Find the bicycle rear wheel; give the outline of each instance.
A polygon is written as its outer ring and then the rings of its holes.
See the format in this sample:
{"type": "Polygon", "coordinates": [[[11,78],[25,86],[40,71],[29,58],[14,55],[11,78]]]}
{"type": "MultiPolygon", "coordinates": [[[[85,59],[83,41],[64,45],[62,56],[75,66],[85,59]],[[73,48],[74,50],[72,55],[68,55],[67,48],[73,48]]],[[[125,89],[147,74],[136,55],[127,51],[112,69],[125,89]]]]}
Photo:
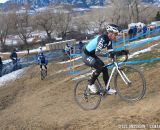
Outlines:
{"type": "MultiPolygon", "coordinates": [[[[84,78],[86,79],[83,79],[77,82],[76,86],[75,84],[74,93],[74,98],[76,102],[82,109],[87,110],[91,110],[95,109],[99,106],[101,99],[101,95],[99,94],[91,94],[89,89],[88,88],[88,82],[89,78],[84,78]]],[[[96,82],[95,81],[95,85],[99,88],[99,84],[96,82]]]]}
{"type": "Polygon", "coordinates": [[[123,66],[120,70],[121,74],[122,74],[126,81],[128,81],[127,79],[128,77],[129,81],[130,82],[125,83],[119,73],[118,72],[115,76],[114,82],[115,88],[118,94],[123,100],[132,102],[133,101],[137,101],[141,99],[142,99],[145,94],[146,90],[146,82],[144,76],[141,71],[136,68],[132,66],[123,66]],[[126,76],[127,78],[125,78],[125,74],[126,76]]]}
{"type": "Polygon", "coordinates": [[[41,69],[41,80],[44,80],[47,75],[47,70],[43,69],[41,69]]]}

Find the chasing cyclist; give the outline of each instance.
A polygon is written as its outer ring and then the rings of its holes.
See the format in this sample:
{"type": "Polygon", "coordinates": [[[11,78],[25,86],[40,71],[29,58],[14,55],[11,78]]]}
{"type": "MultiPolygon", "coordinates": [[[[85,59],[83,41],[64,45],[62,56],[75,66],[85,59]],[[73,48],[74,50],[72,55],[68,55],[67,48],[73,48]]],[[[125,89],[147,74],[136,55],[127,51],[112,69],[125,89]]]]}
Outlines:
{"type": "Polygon", "coordinates": [[[40,65],[40,69],[42,69],[43,65],[46,70],[47,72],[47,66],[48,62],[47,58],[43,53],[42,49],[41,47],[38,55],[38,62],[40,65]]]}
{"type": "MultiPolygon", "coordinates": [[[[103,66],[105,65],[103,61],[98,57],[96,56],[100,54],[100,53],[103,48],[112,49],[112,41],[116,39],[116,34],[118,34],[119,30],[118,31],[118,26],[111,24],[109,26],[108,24],[105,30],[107,30],[102,34],[97,36],[88,43],[83,49],[82,56],[83,62],[87,65],[96,69],[95,73],[94,71],[93,73],[90,80],[89,81],[88,87],[92,93],[97,93],[98,91],[96,85],[94,84],[96,79],[97,79],[101,72],[103,73],[103,79],[106,86],[109,79],[108,69],[105,67],[103,66]]],[[[108,90],[106,90],[108,95],[109,94],[113,94],[116,93],[116,90],[110,88],[110,85],[108,90]]]]}

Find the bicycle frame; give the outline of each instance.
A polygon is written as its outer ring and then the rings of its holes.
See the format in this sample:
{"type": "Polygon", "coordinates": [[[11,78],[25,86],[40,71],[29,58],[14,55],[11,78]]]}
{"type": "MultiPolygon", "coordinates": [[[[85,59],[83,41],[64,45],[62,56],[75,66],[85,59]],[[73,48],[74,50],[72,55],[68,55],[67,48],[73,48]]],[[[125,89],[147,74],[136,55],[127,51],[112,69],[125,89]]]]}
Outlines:
{"type": "MultiPolygon", "coordinates": [[[[122,69],[121,71],[119,65],[128,60],[128,55],[127,54],[123,54],[127,57],[124,58],[126,59],[119,63],[117,61],[117,55],[112,56],[114,57],[109,57],[112,59],[112,63],[105,65],[104,66],[104,67],[113,66],[110,76],[108,80],[108,82],[106,86],[105,87],[107,91],[111,82],[111,80],[116,70],[117,72],[125,83],[126,85],[130,86],[131,82],[127,76],[123,71],[122,69]]],[[[97,77],[98,84],[99,84],[101,88],[103,88],[98,78],[97,77]]]]}
{"type": "MultiPolygon", "coordinates": [[[[123,71],[120,71],[119,67],[117,62],[113,62],[114,67],[113,68],[111,72],[111,74],[109,78],[108,82],[106,86],[106,90],[108,90],[110,83],[114,73],[115,73],[116,69],[117,71],[121,77],[122,79],[125,83],[126,85],[127,83],[127,85],[131,83],[131,82],[123,71]]],[[[106,67],[109,65],[105,66],[106,67]]]]}

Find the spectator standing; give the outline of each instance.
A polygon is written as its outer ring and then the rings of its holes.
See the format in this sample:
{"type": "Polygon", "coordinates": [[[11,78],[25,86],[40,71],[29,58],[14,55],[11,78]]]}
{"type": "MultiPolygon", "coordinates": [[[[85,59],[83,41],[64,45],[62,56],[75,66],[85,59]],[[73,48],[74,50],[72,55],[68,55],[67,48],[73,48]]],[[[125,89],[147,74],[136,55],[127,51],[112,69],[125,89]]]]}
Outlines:
{"type": "Polygon", "coordinates": [[[138,33],[141,33],[142,31],[142,26],[140,24],[138,28],[138,33]]]}
{"type": "Polygon", "coordinates": [[[65,48],[65,53],[69,55],[72,53],[73,53],[73,48],[71,44],[70,46],[67,42],[65,48]]]}
{"type": "Polygon", "coordinates": [[[133,37],[133,28],[131,26],[128,31],[129,38],[129,42],[133,37]]]}
{"type": "Polygon", "coordinates": [[[133,31],[133,36],[134,38],[137,34],[137,26],[134,26],[133,31]]]}
{"type": "Polygon", "coordinates": [[[78,46],[81,54],[82,51],[83,45],[83,42],[81,40],[79,43],[79,46],[78,46]]]}
{"type": "Polygon", "coordinates": [[[11,53],[10,58],[14,64],[15,63],[17,62],[17,56],[16,49],[13,49],[13,50],[11,53]]]}
{"type": "Polygon", "coordinates": [[[13,49],[12,53],[11,51],[10,59],[12,60],[13,66],[13,71],[17,69],[17,63],[18,59],[17,56],[16,49],[13,49]]]}
{"type": "Polygon", "coordinates": [[[144,39],[146,37],[146,33],[148,29],[146,25],[144,25],[143,28],[143,33],[144,39]]]}

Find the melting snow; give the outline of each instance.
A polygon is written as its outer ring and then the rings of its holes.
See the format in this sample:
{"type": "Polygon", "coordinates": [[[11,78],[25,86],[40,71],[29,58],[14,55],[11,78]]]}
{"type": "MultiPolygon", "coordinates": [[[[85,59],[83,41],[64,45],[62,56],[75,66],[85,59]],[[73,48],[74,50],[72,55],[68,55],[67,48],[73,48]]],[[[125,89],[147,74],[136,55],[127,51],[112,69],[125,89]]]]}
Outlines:
{"type": "Polygon", "coordinates": [[[13,81],[14,81],[22,76],[26,69],[27,68],[25,68],[15,71],[13,71],[13,72],[5,75],[1,77],[0,78],[0,87],[7,84],[8,82],[13,81]]]}
{"type": "Polygon", "coordinates": [[[0,0],[0,3],[4,3],[10,0],[0,0]]]}
{"type": "Polygon", "coordinates": [[[134,54],[129,55],[129,59],[132,58],[137,55],[143,53],[153,50],[151,49],[158,45],[160,44],[156,44],[154,45],[153,45],[147,48],[133,53],[134,54]]]}

